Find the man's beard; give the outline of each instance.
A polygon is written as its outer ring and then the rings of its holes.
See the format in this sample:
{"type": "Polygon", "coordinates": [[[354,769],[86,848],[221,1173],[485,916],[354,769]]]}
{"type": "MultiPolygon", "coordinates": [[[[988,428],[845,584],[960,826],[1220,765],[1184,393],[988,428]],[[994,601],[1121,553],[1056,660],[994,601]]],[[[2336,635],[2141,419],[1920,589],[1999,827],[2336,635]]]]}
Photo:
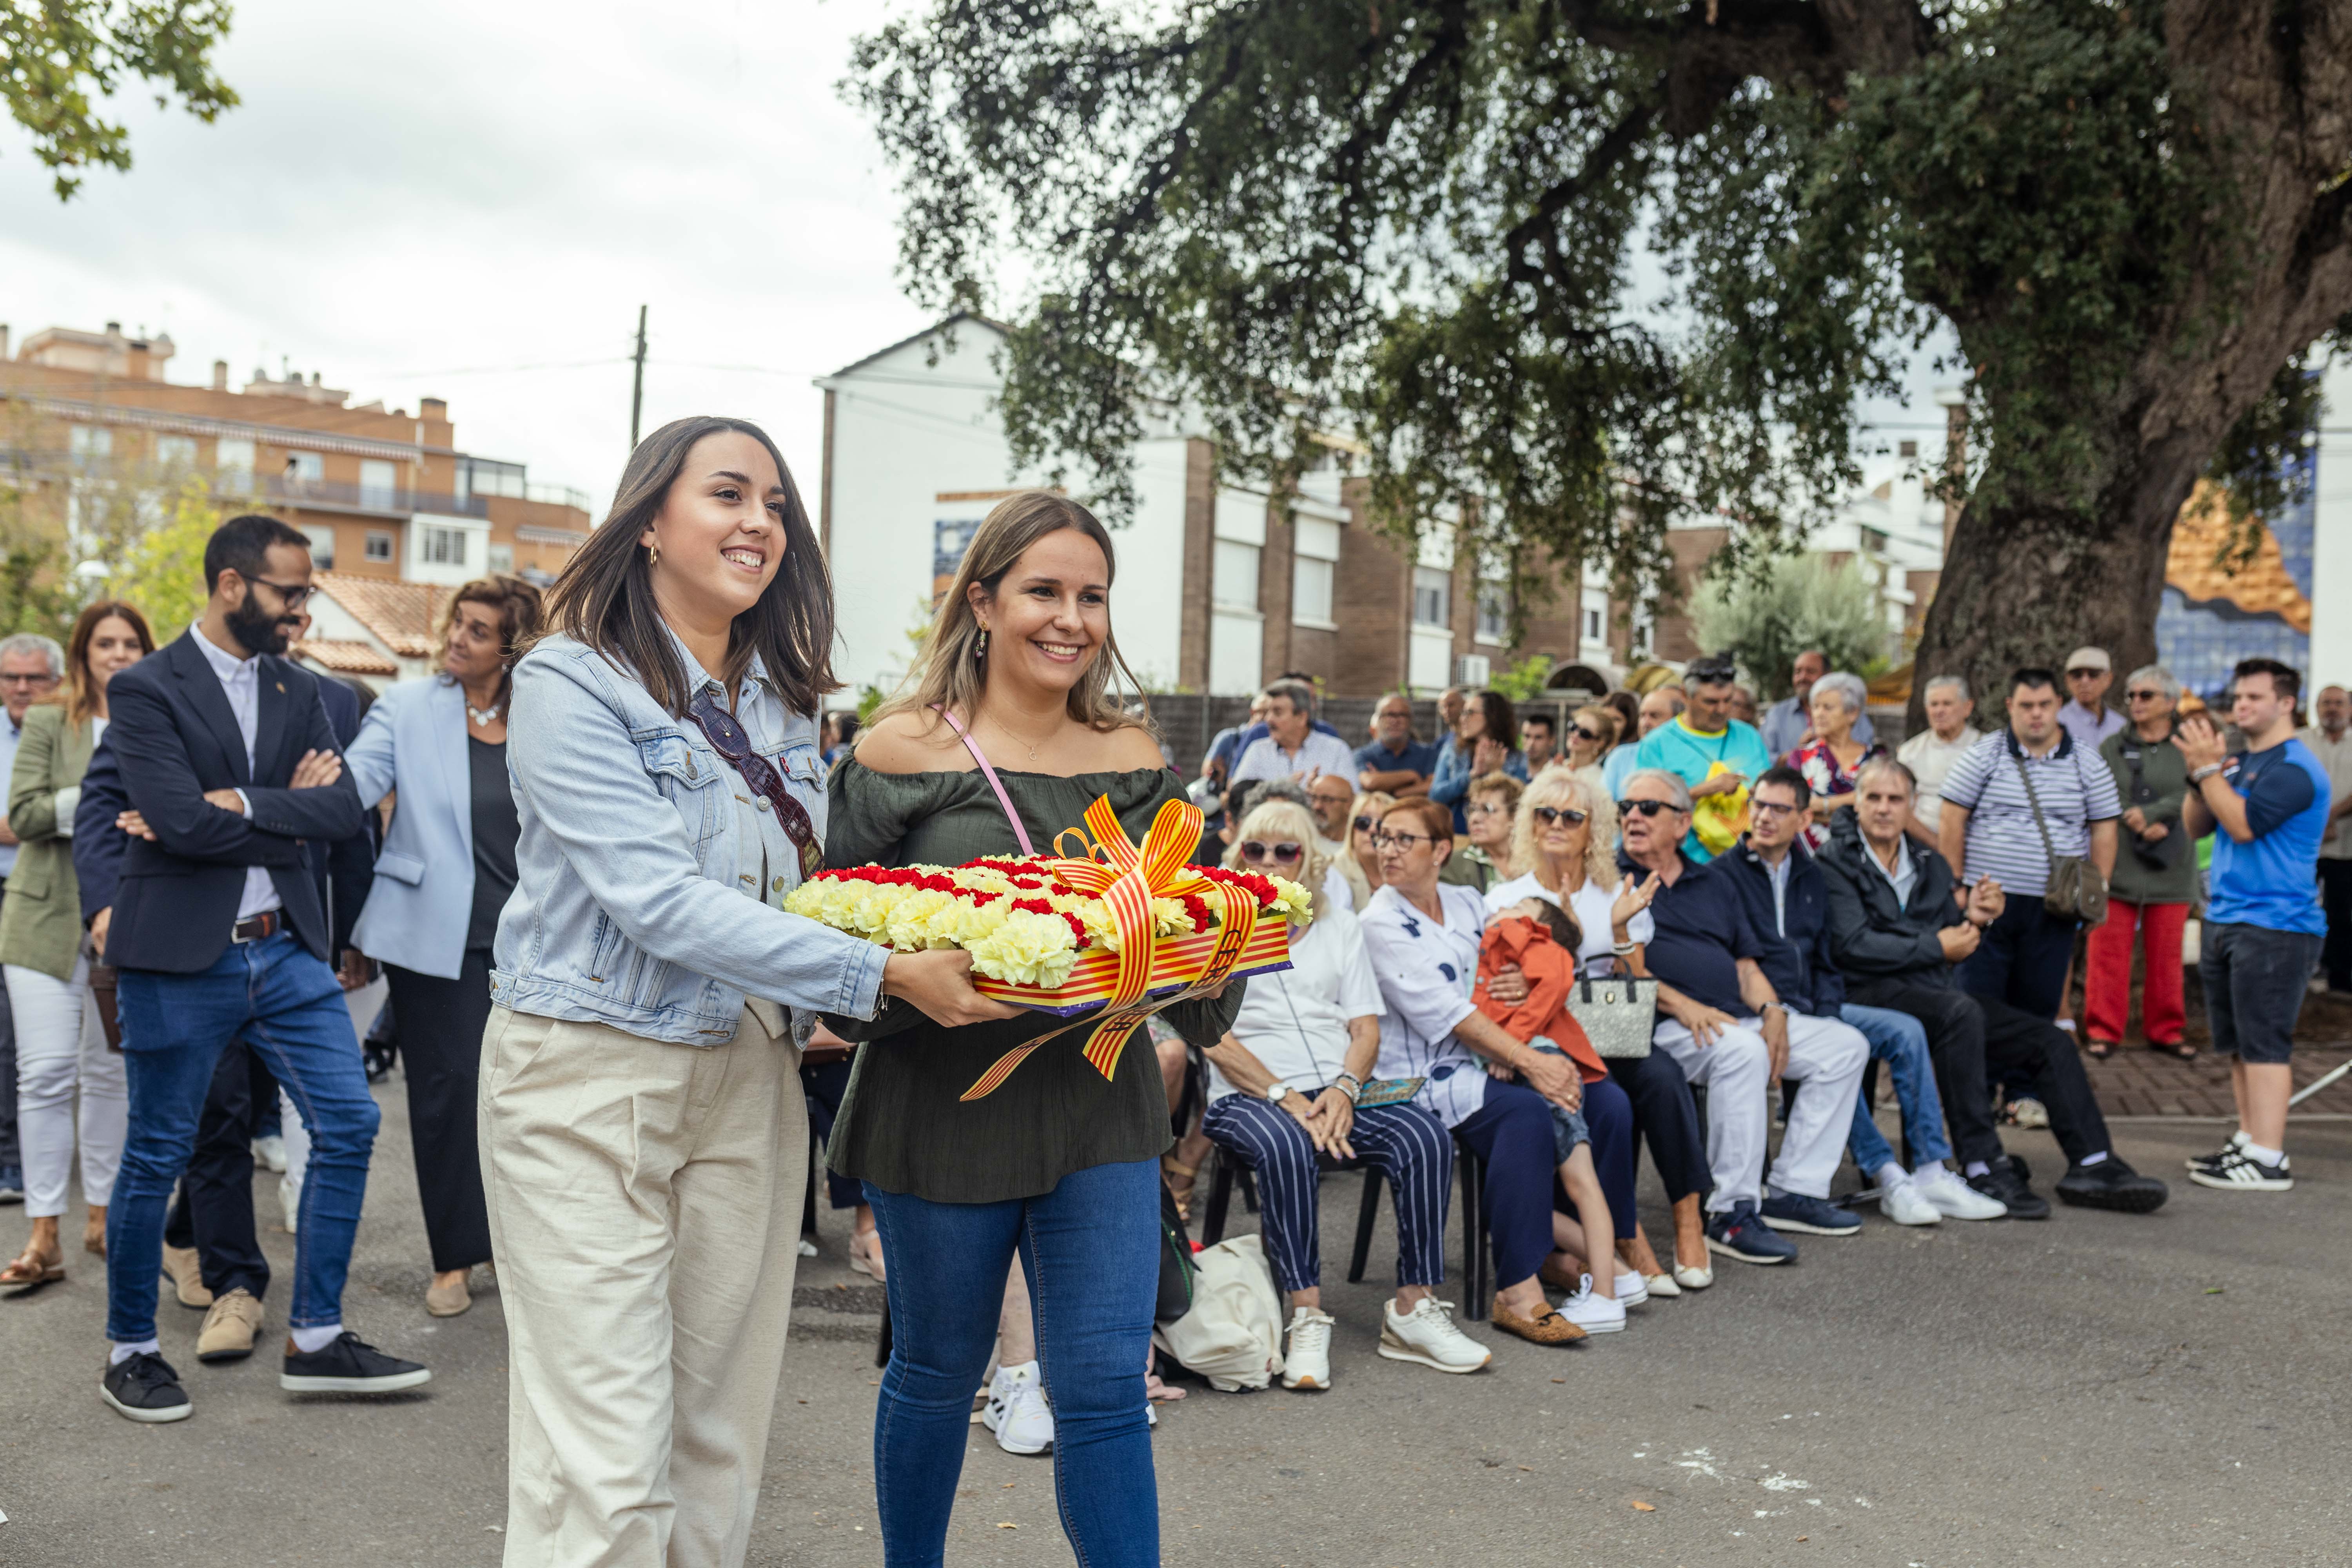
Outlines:
{"type": "Polygon", "coordinates": [[[249,655],[285,653],[289,643],[288,627],[284,622],[267,614],[258,605],[252,590],[248,587],[244,603],[225,616],[226,628],[249,655]]]}

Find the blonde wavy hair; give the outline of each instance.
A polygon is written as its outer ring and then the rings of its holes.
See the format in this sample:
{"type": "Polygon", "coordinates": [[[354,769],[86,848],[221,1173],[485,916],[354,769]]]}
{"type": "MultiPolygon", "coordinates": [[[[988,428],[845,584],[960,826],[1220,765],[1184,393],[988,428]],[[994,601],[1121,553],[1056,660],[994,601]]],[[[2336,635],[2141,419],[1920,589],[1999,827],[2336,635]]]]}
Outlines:
{"type": "Polygon", "coordinates": [[[1616,859],[1618,824],[1614,805],[1573,769],[1549,768],[1539,773],[1520,794],[1512,842],[1512,853],[1517,865],[1532,875],[1539,864],[1538,837],[1532,814],[1538,806],[1583,810],[1588,815],[1588,846],[1584,858],[1585,877],[1604,889],[1614,889],[1620,880],[1616,859]]]}
{"type": "MultiPolygon", "coordinates": [[[[1105,560],[1107,585],[1116,578],[1116,553],[1109,533],[1091,511],[1067,496],[1033,489],[1009,497],[992,509],[971,538],[953,582],[939,603],[926,642],[924,658],[905,685],[878,709],[867,724],[898,712],[918,712],[931,730],[940,723],[934,706],[955,711],[967,720],[977,710],[987,680],[987,665],[971,591],[975,584],[992,599],[1007,574],[1035,542],[1064,529],[1078,531],[1098,545],[1105,560]]],[[[1068,717],[1104,733],[1129,726],[1150,729],[1148,700],[1107,627],[1103,647],[1066,696],[1068,717]],[[1129,710],[1129,697],[1144,707],[1140,720],[1129,710]],[[1123,689],[1114,689],[1114,673],[1123,689]]]]}
{"type": "Polygon", "coordinates": [[[1311,914],[1318,921],[1328,911],[1324,885],[1334,858],[1319,847],[1321,840],[1308,808],[1292,801],[1276,799],[1259,804],[1247,814],[1222,861],[1228,868],[1244,869],[1240,847],[1244,840],[1255,839],[1263,843],[1294,841],[1301,844],[1304,854],[1293,879],[1308,889],[1312,897],[1311,914]]]}
{"type": "Polygon", "coordinates": [[[1366,876],[1368,883],[1375,881],[1378,868],[1366,868],[1355,854],[1355,819],[1369,814],[1377,819],[1387,807],[1394,803],[1394,797],[1385,791],[1359,792],[1352,803],[1349,817],[1348,830],[1342,841],[1342,848],[1335,861],[1351,865],[1366,876]]]}

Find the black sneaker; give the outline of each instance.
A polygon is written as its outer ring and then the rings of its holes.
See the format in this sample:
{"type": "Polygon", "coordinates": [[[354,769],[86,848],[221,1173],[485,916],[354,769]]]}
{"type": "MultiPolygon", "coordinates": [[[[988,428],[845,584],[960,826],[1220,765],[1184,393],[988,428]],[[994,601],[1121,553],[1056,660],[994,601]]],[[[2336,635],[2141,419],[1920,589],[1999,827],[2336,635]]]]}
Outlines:
{"type": "Polygon", "coordinates": [[[186,1419],[192,1413],[192,1405],[179,1382],[175,1370],[158,1354],[142,1352],[109,1366],[101,1380],[101,1396],[105,1403],[128,1420],[151,1424],[164,1424],[186,1419]]]}
{"type": "Polygon", "coordinates": [[[2221,1190],[2285,1192],[2294,1187],[2289,1157],[2283,1154],[2277,1165],[2266,1164],[2240,1148],[2227,1152],[2215,1165],[2192,1167],[2190,1178],[2194,1184],[2221,1190]]]}
{"type": "Polygon", "coordinates": [[[2095,1165],[2073,1165],[2055,1185],[2059,1198],[2072,1205],[2137,1214],[2151,1213],[2162,1206],[2168,1197],[2168,1187],[2161,1180],[2142,1175],[2112,1152],[2095,1165]]]}
{"type": "Polygon", "coordinates": [[[1966,1178],[1968,1186],[1980,1194],[2004,1204],[2010,1218],[2026,1220],[2044,1220],[2052,1213],[2048,1202],[2029,1188],[2022,1163],[2006,1155],[1990,1163],[1987,1173],[1966,1178]]]}
{"type": "Polygon", "coordinates": [[[281,1388],[289,1391],[384,1394],[411,1388],[431,1381],[431,1372],[421,1364],[385,1355],[347,1331],[317,1352],[303,1353],[296,1349],[289,1336],[279,1381],[281,1388]]]}
{"type": "Polygon", "coordinates": [[[2234,1158],[2247,1139],[2245,1132],[2241,1130],[2232,1134],[2230,1140],[2221,1151],[2210,1154],[2190,1157],[2186,1161],[2187,1168],[2192,1174],[2200,1169],[2216,1171],[2234,1158]]]}

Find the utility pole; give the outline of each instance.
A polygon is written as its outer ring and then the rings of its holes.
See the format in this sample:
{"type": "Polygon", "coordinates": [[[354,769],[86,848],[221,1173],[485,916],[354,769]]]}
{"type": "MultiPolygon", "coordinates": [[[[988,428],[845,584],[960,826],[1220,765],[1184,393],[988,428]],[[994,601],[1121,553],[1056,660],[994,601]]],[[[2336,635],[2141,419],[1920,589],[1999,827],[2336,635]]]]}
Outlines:
{"type": "Polygon", "coordinates": [[[632,452],[638,443],[642,406],[643,381],[646,347],[646,305],[641,304],[633,358],[634,371],[630,441],[632,452]]]}

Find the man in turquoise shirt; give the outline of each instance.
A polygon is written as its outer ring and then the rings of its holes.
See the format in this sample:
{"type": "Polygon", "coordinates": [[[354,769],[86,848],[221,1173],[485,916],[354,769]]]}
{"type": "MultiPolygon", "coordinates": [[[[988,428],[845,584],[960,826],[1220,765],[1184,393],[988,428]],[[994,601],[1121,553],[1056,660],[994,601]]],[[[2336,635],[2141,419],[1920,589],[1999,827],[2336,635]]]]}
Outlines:
{"type": "Polygon", "coordinates": [[[1718,655],[1700,658],[1686,672],[1687,706],[1681,715],[1654,730],[1639,742],[1635,769],[1664,769],[1683,777],[1694,800],[1692,825],[1682,846],[1685,858],[1703,864],[1731,845],[1746,828],[1748,788],[1771,762],[1758,730],[1728,716],[1738,674],[1730,658],[1718,655]],[[1717,843],[1712,848],[1700,836],[1703,825],[1717,843]]]}

